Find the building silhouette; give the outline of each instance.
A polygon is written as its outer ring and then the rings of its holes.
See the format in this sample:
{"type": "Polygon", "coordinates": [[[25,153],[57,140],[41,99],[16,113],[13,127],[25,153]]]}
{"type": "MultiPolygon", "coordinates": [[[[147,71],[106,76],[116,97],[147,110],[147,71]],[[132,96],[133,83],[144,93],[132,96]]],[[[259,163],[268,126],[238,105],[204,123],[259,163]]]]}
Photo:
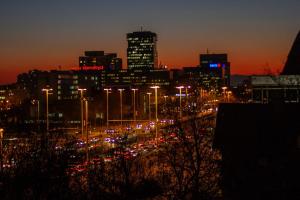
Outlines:
{"type": "Polygon", "coordinates": [[[288,57],[288,58],[282,72],[282,75],[300,75],[300,30],[293,44],[289,54],[288,57]]]}
{"type": "Polygon", "coordinates": [[[224,86],[229,87],[230,85],[230,63],[228,62],[228,58],[227,54],[200,54],[200,68],[203,73],[204,76],[203,81],[204,85],[207,85],[207,89],[209,87],[213,87],[220,90],[224,86]]]}
{"type": "Polygon", "coordinates": [[[300,133],[299,135],[300,125],[296,116],[300,111],[300,104],[295,104],[274,103],[270,104],[220,104],[217,116],[214,144],[215,148],[219,149],[222,155],[221,168],[221,182],[223,189],[224,198],[232,200],[243,200],[281,199],[299,199],[300,195],[300,187],[299,183],[300,175],[299,171],[300,163],[300,133]]]}
{"type": "Polygon", "coordinates": [[[122,59],[117,57],[117,54],[115,53],[104,53],[104,51],[85,51],[85,55],[79,57],[79,66],[81,70],[101,69],[102,70],[117,70],[122,69],[122,59]]]}
{"type": "Polygon", "coordinates": [[[128,45],[127,52],[127,62],[128,68],[129,70],[136,69],[153,69],[157,67],[158,65],[157,42],[157,34],[149,31],[141,31],[139,32],[128,33],[127,36],[128,45]]]}

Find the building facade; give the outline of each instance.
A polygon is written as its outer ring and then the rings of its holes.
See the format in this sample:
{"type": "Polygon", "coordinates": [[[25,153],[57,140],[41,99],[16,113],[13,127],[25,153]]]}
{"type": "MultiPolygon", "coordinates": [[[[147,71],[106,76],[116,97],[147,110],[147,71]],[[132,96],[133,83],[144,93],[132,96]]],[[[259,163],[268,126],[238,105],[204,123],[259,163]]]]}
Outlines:
{"type": "Polygon", "coordinates": [[[79,66],[81,70],[96,70],[94,69],[103,70],[117,70],[122,69],[122,59],[117,57],[117,54],[115,53],[104,53],[104,51],[85,51],[85,55],[79,57],[79,66]]]}
{"type": "Polygon", "coordinates": [[[141,32],[137,32],[129,33],[127,35],[127,40],[128,44],[127,53],[127,62],[128,68],[129,70],[136,69],[153,69],[157,68],[158,64],[157,43],[157,37],[156,33],[151,32],[147,31],[139,31],[141,32]]]}
{"type": "Polygon", "coordinates": [[[203,80],[202,78],[203,84],[208,88],[215,88],[219,90],[223,87],[229,87],[230,85],[230,63],[228,62],[228,58],[227,54],[201,54],[200,57],[200,67],[203,74],[203,80]]]}

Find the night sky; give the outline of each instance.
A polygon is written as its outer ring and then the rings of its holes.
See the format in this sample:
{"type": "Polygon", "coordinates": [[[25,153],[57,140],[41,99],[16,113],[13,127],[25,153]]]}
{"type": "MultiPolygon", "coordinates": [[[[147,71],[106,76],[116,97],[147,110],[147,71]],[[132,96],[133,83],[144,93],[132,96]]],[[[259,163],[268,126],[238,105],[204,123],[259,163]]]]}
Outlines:
{"type": "Polygon", "coordinates": [[[264,73],[268,68],[275,72],[281,70],[294,39],[300,28],[300,0],[170,0],[154,0],[150,1],[142,0],[10,0],[1,0],[0,7],[0,84],[15,82],[17,74],[33,69],[57,69],[60,65],[64,70],[78,65],[78,56],[82,55],[85,50],[103,50],[107,52],[117,52],[126,67],[126,33],[136,31],[142,26],[144,30],[152,31],[158,33],[158,47],[159,61],[171,68],[178,68],[184,66],[198,66],[200,53],[205,53],[208,49],[210,53],[228,53],[232,67],[231,74],[252,74],[264,73]]]}

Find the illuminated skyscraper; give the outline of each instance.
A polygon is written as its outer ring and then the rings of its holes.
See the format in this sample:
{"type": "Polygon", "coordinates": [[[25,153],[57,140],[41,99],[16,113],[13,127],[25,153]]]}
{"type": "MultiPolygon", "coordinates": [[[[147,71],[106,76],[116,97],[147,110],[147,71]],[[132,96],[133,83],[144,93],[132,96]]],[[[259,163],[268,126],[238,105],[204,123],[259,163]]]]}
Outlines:
{"type": "Polygon", "coordinates": [[[128,45],[127,52],[127,60],[128,68],[129,70],[136,69],[152,69],[156,68],[158,64],[157,47],[157,37],[156,33],[155,33],[148,31],[142,31],[138,32],[128,33],[127,36],[128,45]]]}
{"type": "Polygon", "coordinates": [[[214,87],[219,89],[224,86],[230,86],[230,64],[228,60],[227,54],[201,54],[200,57],[200,67],[203,73],[207,76],[209,85],[208,83],[207,85],[214,86],[214,87]]]}

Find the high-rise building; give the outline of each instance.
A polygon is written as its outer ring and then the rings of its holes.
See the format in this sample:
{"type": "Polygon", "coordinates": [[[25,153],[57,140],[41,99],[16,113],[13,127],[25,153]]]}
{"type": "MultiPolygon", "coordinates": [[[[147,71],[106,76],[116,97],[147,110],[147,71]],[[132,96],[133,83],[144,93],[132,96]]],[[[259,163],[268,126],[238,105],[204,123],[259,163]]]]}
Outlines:
{"type": "Polygon", "coordinates": [[[209,85],[214,87],[217,89],[219,89],[224,86],[230,86],[230,63],[228,62],[228,58],[227,54],[201,54],[200,57],[200,67],[203,74],[207,76],[207,81],[209,85]]]}
{"type": "Polygon", "coordinates": [[[282,75],[300,75],[300,32],[299,32],[293,44],[289,54],[288,57],[287,61],[282,72],[282,75]]]}
{"type": "Polygon", "coordinates": [[[117,70],[122,69],[122,59],[117,57],[117,54],[115,53],[104,53],[104,51],[85,51],[85,56],[80,56],[79,59],[79,66],[81,70],[89,70],[93,69],[98,70],[117,70]]]}
{"type": "Polygon", "coordinates": [[[153,69],[157,67],[158,65],[157,44],[156,45],[157,39],[157,34],[149,31],[141,31],[139,32],[128,33],[127,36],[128,45],[127,52],[127,60],[128,68],[129,70],[136,69],[153,69]]]}

